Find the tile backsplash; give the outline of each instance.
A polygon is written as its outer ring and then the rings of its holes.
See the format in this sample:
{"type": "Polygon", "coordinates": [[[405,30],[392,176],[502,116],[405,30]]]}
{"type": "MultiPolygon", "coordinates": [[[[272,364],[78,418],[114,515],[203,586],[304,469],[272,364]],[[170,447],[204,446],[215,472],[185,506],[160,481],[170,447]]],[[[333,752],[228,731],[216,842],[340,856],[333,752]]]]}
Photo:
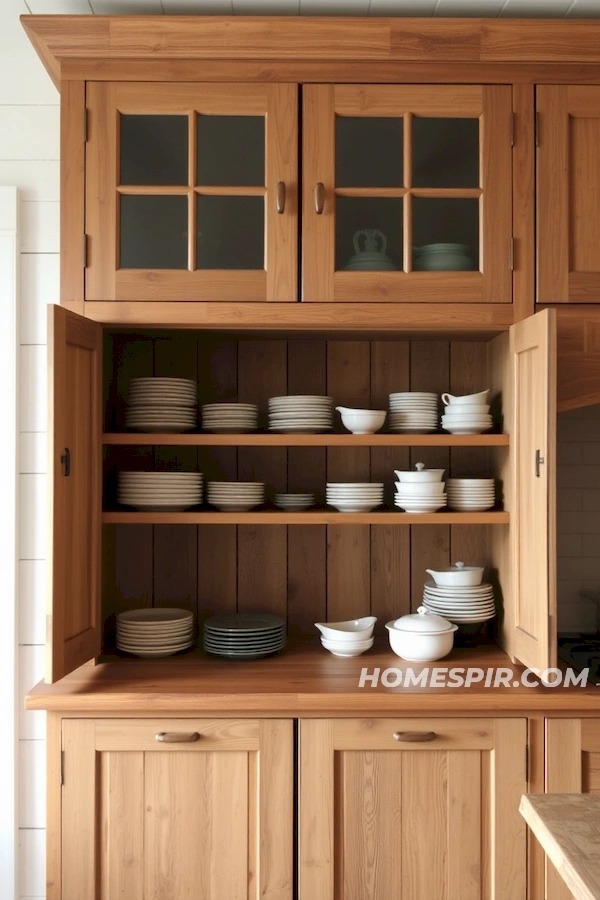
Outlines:
{"type": "MultiPolygon", "coordinates": [[[[597,608],[594,601],[580,597],[582,589],[597,593],[600,600],[600,404],[559,414],[557,428],[557,513],[558,621],[559,631],[597,632],[597,608]]],[[[598,622],[600,625],[600,610],[598,610],[598,622]]]]}

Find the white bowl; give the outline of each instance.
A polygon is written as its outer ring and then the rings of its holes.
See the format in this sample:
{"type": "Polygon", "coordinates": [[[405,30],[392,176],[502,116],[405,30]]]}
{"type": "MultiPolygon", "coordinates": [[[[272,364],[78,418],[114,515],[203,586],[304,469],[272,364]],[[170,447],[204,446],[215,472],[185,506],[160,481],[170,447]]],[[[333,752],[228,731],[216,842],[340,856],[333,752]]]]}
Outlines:
{"type": "Polygon", "coordinates": [[[489,405],[485,405],[456,403],[456,404],[453,403],[446,406],[444,410],[444,415],[460,416],[465,415],[485,415],[489,413],[489,405]]]}
{"type": "Polygon", "coordinates": [[[353,641],[366,639],[372,636],[375,624],[377,620],[376,616],[368,616],[357,619],[340,621],[331,623],[315,623],[315,627],[317,627],[325,639],[336,641],[353,641]]]}
{"type": "Polygon", "coordinates": [[[373,434],[383,426],[386,416],[386,410],[375,410],[355,409],[337,406],[336,410],[340,412],[343,425],[354,434],[373,434]]]}
{"type": "Polygon", "coordinates": [[[464,404],[465,405],[481,405],[486,404],[489,392],[489,389],[473,394],[459,396],[455,396],[449,393],[444,393],[440,396],[444,405],[464,404]]]}
{"type": "Polygon", "coordinates": [[[431,576],[436,585],[445,586],[476,586],[481,584],[484,571],[484,567],[471,567],[467,566],[462,562],[457,562],[453,567],[437,571],[426,569],[427,574],[431,576]]]}
{"type": "Polygon", "coordinates": [[[370,648],[373,644],[374,639],[369,640],[371,641],[366,642],[367,646],[361,647],[350,645],[349,646],[337,644],[333,646],[327,646],[331,642],[322,641],[322,645],[334,655],[339,657],[343,657],[347,658],[356,657],[360,655],[370,648]]]}
{"type": "Polygon", "coordinates": [[[327,504],[335,508],[342,513],[364,513],[369,512],[382,504],[382,501],[370,501],[366,502],[347,500],[347,501],[328,499],[327,504]]]}
{"type": "Polygon", "coordinates": [[[441,469],[426,469],[423,463],[417,463],[414,470],[403,471],[394,469],[394,473],[400,482],[405,483],[422,483],[441,482],[445,470],[441,469]]]}
{"type": "Polygon", "coordinates": [[[329,649],[351,650],[352,649],[367,649],[373,644],[374,638],[373,636],[361,640],[345,641],[332,640],[322,637],[320,642],[329,649]]]}
{"type": "Polygon", "coordinates": [[[397,492],[405,496],[409,496],[427,498],[436,498],[444,494],[445,486],[444,482],[428,482],[424,483],[416,482],[395,482],[395,487],[397,488],[397,492]]]}

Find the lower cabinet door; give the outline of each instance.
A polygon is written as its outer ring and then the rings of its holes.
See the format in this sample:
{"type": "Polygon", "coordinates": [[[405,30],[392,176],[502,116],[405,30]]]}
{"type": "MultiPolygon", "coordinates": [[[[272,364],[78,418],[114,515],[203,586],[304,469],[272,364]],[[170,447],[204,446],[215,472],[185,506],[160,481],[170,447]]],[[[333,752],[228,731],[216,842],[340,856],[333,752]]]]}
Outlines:
{"type": "MultiPolygon", "coordinates": [[[[600,719],[546,719],[546,793],[600,793],[600,719]]],[[[548,863],[546,873],[547,887],[546,894],[547,900],[570,900],[572,895],[550,862],[548,863]]]]}
{"type": "Polygon", "coordinates": [[[142,719],[138,720],[100,719],[96,720],[63,720],[64,778],[62,792],[62,900],[181,900],[258,900],[291,900],[293,885],[293,725],[291,720],[142,719]]]}
{"type": "Polygon", "coordinates": [[[518,812],[520,796],[526,791],[526,757],[527,731],[525,719],[367,719],[302,720],[300,726],[299,841],[299,900],[488,900],[524,900],[526,893],[526,827],[518,812]]]}

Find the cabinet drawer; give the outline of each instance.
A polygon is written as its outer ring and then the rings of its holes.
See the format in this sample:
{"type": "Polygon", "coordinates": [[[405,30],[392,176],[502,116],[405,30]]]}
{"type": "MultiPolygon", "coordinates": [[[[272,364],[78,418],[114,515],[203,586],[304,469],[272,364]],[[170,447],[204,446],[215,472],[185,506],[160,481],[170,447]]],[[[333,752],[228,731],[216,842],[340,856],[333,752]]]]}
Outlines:
{"type": "Polygon", "coordinates": [[[438,718],[418,719],[405,718],[401,719],[379,719],[362,719],[334,720],[333,727],[334,744],[337,748],[347,750],[428,750],[454,750],[467,749],[488,750],[494,747],[494,719],[442,719],[438,718]]]}
{"type": "Polygon", "coordinates": [[[95,745],[97,751],[151,751],[155,752],[176,750],[184,752],[215,751],[254,751],[259,749],[259,724],[256,720],[182,719],[158,718],[124,722],[118,719],[95,720],[95,745]]]}

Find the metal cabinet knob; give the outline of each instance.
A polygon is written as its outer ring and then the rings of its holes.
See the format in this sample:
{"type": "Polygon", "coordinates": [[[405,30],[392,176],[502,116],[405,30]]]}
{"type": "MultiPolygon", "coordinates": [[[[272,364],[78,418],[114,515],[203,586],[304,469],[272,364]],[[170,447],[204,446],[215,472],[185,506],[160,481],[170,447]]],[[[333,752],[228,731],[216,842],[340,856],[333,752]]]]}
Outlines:
{"type": "Polygon", "coordinates": [[[407,732],[396,732],[392,735],[394,740],[400,742],[429,742],[434,740],[437,736],[435,732],[405,731],[407,732]]]}

